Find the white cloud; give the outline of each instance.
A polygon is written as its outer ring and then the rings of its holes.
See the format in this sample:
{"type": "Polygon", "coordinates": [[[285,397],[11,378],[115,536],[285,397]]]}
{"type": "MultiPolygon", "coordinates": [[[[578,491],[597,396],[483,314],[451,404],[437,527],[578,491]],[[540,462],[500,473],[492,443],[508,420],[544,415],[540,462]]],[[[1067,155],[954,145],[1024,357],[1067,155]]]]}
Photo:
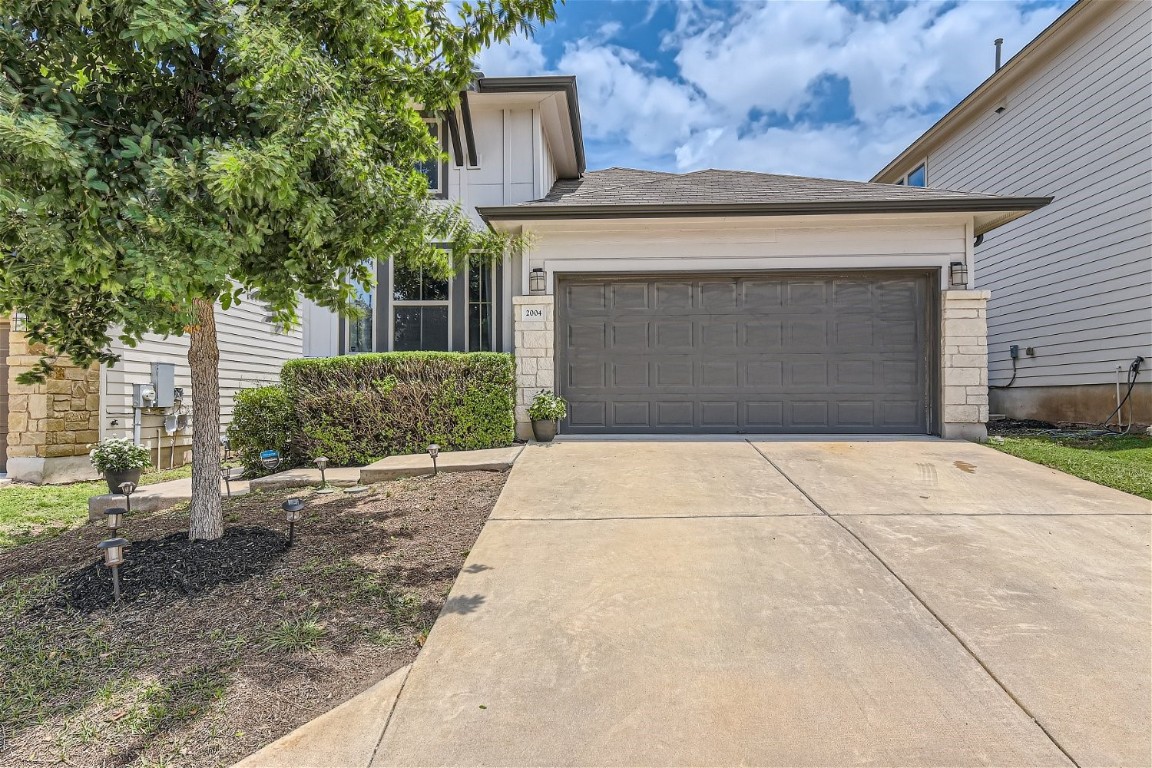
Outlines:
{"type": "Polygon", "coordinates": [[[498,77],[507,76],[525,76],[543,73],[546,69],[546,57],[542,48],[536,41],[517,35],[507,42],[484,50],[477,58],[477,65],[485,75],[498,77]]]}
{"type": "MultiPolygon", "coordinates": [[[[865,5],[857,12],[830,0],[803,2],[748,2],[717,6],[697,0],[676,5],[676,25],[659,39],[662,52],[672,57],[674,72],[663,71],[626,44],[628,31],[609,18],[588,36],[566,44],[554,70],[577,75],[586,138],[598,148],[591,161],[612,158],[613,163],[676,170],[720,167],[865,180],[912,141],[946,109],[961,99],[993,71],[992,37],[1004,36],[1006,57],[1019,50],[1059,14],[1059,9],[1012,2],[965,2],[950,6],[924,0],[896,6],[865,5]],[[847,81],[854,120],[821,120],[816,85],[829,76],[847,81]]],[[[538,74],[548,68],[544,50],[532,40],[517,39],[480,57],[486,74],[538,74]]]]}

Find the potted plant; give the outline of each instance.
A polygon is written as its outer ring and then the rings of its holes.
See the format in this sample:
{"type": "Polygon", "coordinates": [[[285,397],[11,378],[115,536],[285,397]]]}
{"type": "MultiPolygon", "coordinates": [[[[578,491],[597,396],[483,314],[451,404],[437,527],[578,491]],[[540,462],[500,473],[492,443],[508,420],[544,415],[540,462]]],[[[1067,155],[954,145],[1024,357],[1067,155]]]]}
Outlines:
{"type": "Polygon", "coordinates": [[[107,438],[92,446],[89,454],[92,463],[97,470],[103,474],[108,484],[109,492],[113,494],[120,493],[119,485],[125,482],[139,484],[142,470],[151,464],[150,450],[145,447],[135,444],[130,438],[107,438]]]}
{"type": "Polygon", "coordinates": [[[528,409],[528,413],[535,438],[539,442],[551,442],[557,432],[557,423],[566,416],[566,403],[564,399],[548,390],[543,390],[536,395],[528,409]]]}

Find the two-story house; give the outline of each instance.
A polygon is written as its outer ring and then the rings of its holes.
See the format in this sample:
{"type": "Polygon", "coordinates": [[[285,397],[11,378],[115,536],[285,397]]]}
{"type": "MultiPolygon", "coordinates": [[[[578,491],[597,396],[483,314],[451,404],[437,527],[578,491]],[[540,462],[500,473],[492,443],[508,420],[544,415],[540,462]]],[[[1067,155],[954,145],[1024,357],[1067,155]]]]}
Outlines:
{"type": "Polygon", "coordinates": [[[428,119],[445,150],[446,162],[425,167],[431,191],[459,204],[482,225],[528,236],[529,248],[498,263],[439,281],[388,262],[378,264],[378,283],[361,294],[366,316],[352,323],[314,306],[305,306],[304,354],[314,356],[390,350],[497,350],[516,354],[519,433],[531,434],[525,407],[541,389],[557,390],[571,404],[561,432],[599,435],[614,433],[907,433],[983,439],[987,412],[984,306],[986,296],[971,279],[971,257],[974,239],[1049,202],[1045,197],[1008,197],[734,171],[676,174],[619,168],[586,172],[575,78],[555,77],[479,78],[455,109],[428,119]]]}
{"type": "Polygon", "coordinates": [[[1144,0],[1080,0],[875,176],[873,182],[921,184],[928,187],[1015,196],[1054,196],[1052,205],[988,234],[973,250],[975,278],[992,293],[988,311],[991,409],[1010,417],[1101,424],[1132,389],[1122,412],[1123,423],[1152,424],[1152,89],[1152,4],[1144,0]]]}

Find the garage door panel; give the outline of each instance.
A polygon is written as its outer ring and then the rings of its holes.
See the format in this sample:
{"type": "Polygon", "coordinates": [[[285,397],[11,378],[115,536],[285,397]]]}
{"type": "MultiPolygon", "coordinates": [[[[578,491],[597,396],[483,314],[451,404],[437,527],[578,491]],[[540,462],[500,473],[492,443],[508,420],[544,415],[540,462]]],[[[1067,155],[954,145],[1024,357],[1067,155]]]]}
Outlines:
{"type": "Polygon", "coordinates": [[[574,432],[811,432],[926,432],[928,417],[928,279],[920,276],[862,275],[858,276],[704,276],[697,278],[558,278],[557,307],[561,391],[572,405],[563,430],[574,432]]]}

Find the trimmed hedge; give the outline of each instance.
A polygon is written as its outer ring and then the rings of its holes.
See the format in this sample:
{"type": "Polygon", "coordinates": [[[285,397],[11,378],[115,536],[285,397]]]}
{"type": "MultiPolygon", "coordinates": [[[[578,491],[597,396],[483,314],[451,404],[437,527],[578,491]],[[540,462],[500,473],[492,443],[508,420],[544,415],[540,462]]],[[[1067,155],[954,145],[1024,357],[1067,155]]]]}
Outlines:
{"type": "Polygon", "coordinates": [[[284,389],[278,385],[239,390],[235,395],[233,416],[227,431],[230,446],[245,467],[247,476],[259,476],[271,473],[260,464],[259,455],[261,451],[271,449],[279,450],[284,458],[276,472],[302,463],[289,449],[298,429],[293,406],[284,389]]]}
{"type": "Polygon", "coordinates": [[[281,371],[282,386],[295,423],[291,452],[306,457],[325,455],[337,466],[362,465],[390,455],[424,452],[429,444],[438,443],[443,450],[469,450],[507,446],[514,441],[515,368],[512,356],[499,353],[400,352],[367,354],[288,361],[281,371]]]}

